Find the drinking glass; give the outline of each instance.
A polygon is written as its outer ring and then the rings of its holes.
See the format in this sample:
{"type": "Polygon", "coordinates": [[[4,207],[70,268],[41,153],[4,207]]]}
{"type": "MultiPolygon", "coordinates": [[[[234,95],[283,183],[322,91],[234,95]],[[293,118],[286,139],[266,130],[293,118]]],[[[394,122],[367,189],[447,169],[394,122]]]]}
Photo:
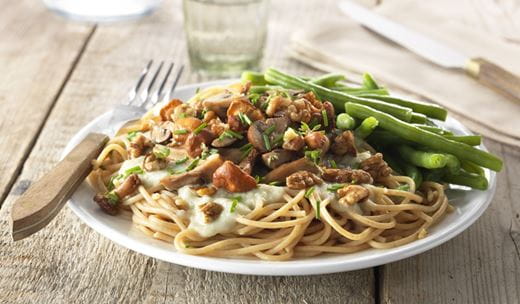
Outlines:
{"type": "Polygon", "coordinates": [[[194,70],[203,74],[215,76],[235,76],[245,69],[257,69],[261,60],[266,39],[268,12],[268,0],[183,0],[184,21],[190,62],[194,70]]]}

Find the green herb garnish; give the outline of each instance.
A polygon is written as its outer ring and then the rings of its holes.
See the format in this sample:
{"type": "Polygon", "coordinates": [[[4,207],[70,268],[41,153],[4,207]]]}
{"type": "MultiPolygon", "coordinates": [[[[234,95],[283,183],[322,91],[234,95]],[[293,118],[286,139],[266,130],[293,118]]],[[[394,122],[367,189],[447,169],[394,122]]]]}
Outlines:
{"type": "Polygon", "coordinates": [[[196,158],[186,167],[185,171],[187,172],[193,170],[198,164],[200,160],[200,158],[196,157],[198,158],[196,158]]]}
{"type": "Polygon", "coordinates": [[[315,190],[315,187],[313,186],[309,188],[308,188],[305,193],[304,196],[304,197],[308,199],[309,197],[310,199],[310,197],[315,190]]]}
{"type": "Polygon", "coordinates": [[[280,182],[278,181],[274,181],[272,182],[271,182],[267,185],[275,186],[280,185],[280,182]]]}
{"type": "Polygon", "coordinates": [[[332,184],[326,189],[331,192],[335,192],[340,189],[346,186],[347,186],[347,184],[343,184],[337,183],[336,184],[332,184]]]}
{"type": "Polygon", "coordinates": [[[201,159],[205,160],[205,159],[214,154],[217,154],[218,152],[218,150],[213,148],[208,150],[207,149],[203,151],[201,155],[201,159]]]}
{"type": "Polygon", "coordinates": [[[319,201],[316,201],[316,219],[318,219],[319,221],[320,217],[320,207],[321,201],[317,200],[319,201]]]}
{"type": "Polygon", "coordinates": [[[332,159],[329,161],[332,168],[339,168],[337,166],[337,162],[336,164],[335,160],[332,159]]]}
{"type": "Polygon", "coordinates": [[[270,150],[271,149],[271,145],[270,140],[267,134],[263,133],[265,134],[262,134],[262,136],[266,150],[270,150]]]}
{"type": "Polygon", "coordinates": [[[329,124],[327,112],[324,108],[321,112],[323,117],[323,122],[325,127],[328,127],[329,124]]]}
{"type": "Polygon", "coordinates": [[[184,118],[188,117],[187,113],[180,113],[179,116],[179,118],[184,118]]]}
{"type": "Polygon", "coordinates": [[[273,126],[269,126],[265,131],[265,134],[269,135],[274,131],[276,126],[275,125],[271,125],[273,126]]]}
{"type": "Polygon", "coordinates": [[[184,163],[189,159],[186,155],[185,157],[179,160],[176,160],[175,163],[177,165],[183,164],[184,163]]]}
{"type": "Polygon", "coordinates": [[[168,147],[162,146],[155,146],[153,150],[154,155],[158,158],[160,159],[164,159],[169,156],[171,151],[170,150],[168,147]]]}
{"type": "Polygon", "coordinates": [[[255,107],[258,101],[260,97],[260,95],[256,93],[252,93],[251,95],[250,93],[248,97],[251,102],[255,107]]]}
{"type": "Polygon", "coordinates": [[[115,175],[110,178],[109,182],[107,187],[109,191],[113,190],[115,188],[114,181],[119,179],[123,178],[123,174],[117,174],[119,175],[115,175]]]}
{"type": "Polygon", "coordinates": [[[311,132],[319,130],[321,128],[321,124],[314,125],[312,128],[306,123],[302,121],[299,129],[300,133],[305,134],[307,134],[311,132]]]}
{"type": "Polygon", "coordinates": [[[242,153],[241,158],[241,160],[245,158],[250,154],[253,149],[253,145],[250,143],[248,143],[239,148],[239,149],[242,153]]]}
{"type": "Polygon", "coordinates": [[[234,196],[236,197],[231,197],[232,203],[230,210],[231,213],[235,212],[236,208],[238,204],[238,203],[242,201],[242,197],[240,196],[234,196]]]}
{"type": "Polygon", "coordinates": [[[258,175],[254,175],[256,176],[254,177],[257,184],[261,182],[263,179],[264,178],[258,175]]]}
{"type": "Polygon", "coordinates": [[[130,131],[132,132],[128,132],[127,134],[127,138],[130,142],[131,141],[136,137],[139,132],[137,131],[130,131]]]}
{"type": "Polygon", "coordinates": [[[226,138],[232,138],[243,139],[243,135],[237,132],[230,130],[225,130],[219,137],[219,141],[220,141],[226,138]]]}
{"type": "Polygon", "coordinates": [[[111,191],[106,194],[106,198],[107,198],[109,203],[113,205],[117,205],[118,204],[120,199],[118,195],[114,192],[116,191],[111,191]]]}
{"type": "Polygon", "coordinates": [[[193,133],[196,135],[200,133],[203,129],[207,127],[207,123],[205,122],[202,123],[197,127],[193,130],[193,133]]]}
{"type": "Polygon", "coordinates": [[[195,91],[195,92],[197,95],[200,91],[201,90],[200,87],[197,87],[195,91]]]}
{"type": "Polygon", "coordinates": [[[139,174],[140,174],[144,173],[143,169],[139,166],[135,166],[135,167],[130,168],[125,171],[123,177],[125,178],[134,173],[139,174]]]}
{"type": "Polygon", "coordinates": [[[304,152],[305,156],[306,157],[308,158],[316,164],[318,164],[320,160],[321,152],[320,150],[309,150],[304,152]]]}
{"type": "Polygon", "coordinates": [[[250,118],[249,118],[247,114],[244,114],[240,112],[238,113],[238,117],[242,124],[248,126],[252,124],[252,122],[250,118]]]}
{"type": "Polygon", "coordinates": [[[190,132],[186,129],[177,129],[179,130],[175,130],[172,132],[176,135],[183,135],[188,133],[190,132]]]}

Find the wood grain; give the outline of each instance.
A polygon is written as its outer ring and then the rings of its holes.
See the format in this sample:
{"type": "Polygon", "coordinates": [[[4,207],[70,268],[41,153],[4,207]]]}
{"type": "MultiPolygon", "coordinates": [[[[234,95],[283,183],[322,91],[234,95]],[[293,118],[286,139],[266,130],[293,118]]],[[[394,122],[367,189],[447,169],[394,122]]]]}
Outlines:
{"type": "Polygon", "coordinates": [[[47,11],[42,4],[27,0],[22,0],[3,5],[0,11],[0,114],[0,146],[4,148],[0,156],[0,205],[7,194],[45,121],[82,48],[92,31],[92,26],[88,26],[68,23],[47,11]]]}
{"type": "MultiPolygon", "coordinates": [[[[186,63],[186,54],[182,31],[180,1],[167,1],[158,14],[131,23],[117,24],[97,28],[78,64],[64,88],[22,170],[0,213],[0,303],[240,303],[374,303],[374,275],[371,269],[331,275],[283,278],[231,275],[187,268],[166,263],[126,250],[100,236],[78,220],[68,209],[64,209],[46,228],[29,238],[13,244],[9,239],[6,217],[11,204],[27,186],[55,164],[66,143],[83,125],[121,100],[148,59],[171,59],[178,63],[186,63]]],[[[284,49],[295,23],[303,26],[325,17],[334,7],[334,2],[299,2],[296,8],[293,1],[272,1],[271,29],[267,45],[265,65],[275,65],[292,72],[312,75],[317,73],[286,59],[284,49]]],[[[188,69],[181,83],[205,80],[202,76],[193,75],[188,69]]]]}
{"type": "Polygon", "coordinates": [[[518,303],[520,296],[520,208],[516,198],[520,193],[518,181],[520,177],[520,151],[508,147],[489,140],[485,143],[492,152],[504,157],[505,162],[505,170],[498,174],[498,186],[497,193],[491,205],[481,218],[466,231],[445,244],[418,256],[383,266],[381,281],[381,302],[386,303],[518,303]]]}

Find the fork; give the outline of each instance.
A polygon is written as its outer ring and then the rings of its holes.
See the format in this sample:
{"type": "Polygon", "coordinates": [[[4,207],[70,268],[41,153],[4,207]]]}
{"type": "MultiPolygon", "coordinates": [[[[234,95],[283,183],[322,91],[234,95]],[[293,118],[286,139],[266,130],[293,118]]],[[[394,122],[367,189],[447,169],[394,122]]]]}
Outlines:
{"type": "Polygon", "coordinates": [[[14,242],[27,237],[40,230],[50,223],[62,208],[65,203],[80,185],[92,169],[92,160],[96,158],[108,141],[110,136],[114,136],[119,129],[126,123],[141,116],[149,109],[161,101],[166,101],[170,99],[184,70],[184,65],[180,66],[174,74],[173,82],[168,90],[167,84],[174,67],[174,62],[167,64],[166,72],[161,73],[165,64],[163,60],[155,69],[153,60],[150,60],[140,74],[135,84],[128,93],[128,98],[122,103],[111,110],[107,129],[103,130],[103,133],[90,133],[50,171],[35,183],[20,197],[13,204],[10,215],[12,228],[11,233],[14,242]]]}

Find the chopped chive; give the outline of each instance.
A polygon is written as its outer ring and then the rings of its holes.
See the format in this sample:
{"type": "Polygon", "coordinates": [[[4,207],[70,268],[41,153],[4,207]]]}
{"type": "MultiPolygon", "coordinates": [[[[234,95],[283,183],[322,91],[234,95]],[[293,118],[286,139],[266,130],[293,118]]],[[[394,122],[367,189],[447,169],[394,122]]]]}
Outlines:
{"type": "Polygon", "coordinates": [[[189,158],[186,156],[184,158],[179,160],[175,161],[175,164],[178,165],[185,163],[189,158]]]}
{"type": "Polygon", "coordinates": [[[218,152],[218,150],[213,148],[212,149],[206,150],[203,151],[201,155],[201,159],[205,160],[207,158],[211,155],[219,153],[218,152]]]}
{"type": "Polygon", "coordinates": [[[410,190],[410,188],[408,184],[403,184],[405,185],[400,185],[399,187],[395,188],[395,190],[408,191],[410,190]]]}
{"type": "Polygon", "coordinates": [[[123,178],[123,174],[119,174],[112,176],[110,179],[107,187],[110,191],[114,189],[115,188],[114,181],[119,179],[123,178]]]}
{"type": "Polygon", "coordinates": [[[319,221],[320,217],[320,207],[321,201],[317,200],[319,201],[316,201],[316,219],[318,219],[319,221]]]}
{"type": "Polygon", "coordinates": [[[280,182],[278,181],[274,181],[272,182],[271,182],[267,185],[276,186],[280,184],[280,182]]]}
{"type": "Polygon", "coordinates": [[[238,114],[239,121],[240,120],[243,125],[251,125],[252,123],[251,119],[249,118],[247,114],[244,114],[240,112],[238,114]]]}
{"type": "Polygon", "coordinates": [[[120,199],[116,192],[115,191],[111,191],[106,194],[106,198],[107,198],[109,203],[113,205],[117,205],[118,204],[120,199]]]}
{"type": "Polygon", "coordinates": [[[278,135],[275,139],[273,143],[273,146],[278,146],[283,144],[283,134],[279,134],[281,135],[278,135]]]}
{"type": "Polygon", "coordinates": [[[197,87],[195,91],[195,92],[197,95],[200,91],[201,90],[200,87],[197,87]]]}
{"type": "Polygon", "coordinates": [[[256,93],[252,93],[251,95],[250,93],[248,97],[251,102],[255,107],[258,101],[260,97],[260,95],[256,93]]]}
{"type": "Polygon", "coordinates": [[[125,178],[130,175],[134,173],[139,174],[140,174],[144,173],[143,169],[140,166],[136,166],[128,169],[124,172],[124,176],[125,178]]]}
{"type": "Polygon", "coordinates": [[[193,130],[193,133],[196,135],[200,133],[203,129],[207,127],[207,123],[205,122],[202,123],[197,127],[193,130]]]}
{"type": "Polygon", "coordinates": [[[127,134],[127,138],[130,142],[131,141],[136,137],[139,132],[137,131],[130,131],[132,132],[128,132],[127,134]]]}
{"type": "Polygon", "coordinates": [[[309,188],[308,188],[305,193],[304,196],[306,198],[310,198],[310,197],[315,190],[315,187],[313,186],[309,188]]]}
{"type": "Polygon", "coordinates": [[[264,178],[258,175],[254,175],[256,176],[254,177],[257,184],[261,182],[263,179],[264,178]]]}
{"type": "Polygon", "coordinates": [[[240,196],[234,196],[236,197],[231,197],[232,203],[230,210],[231,213],[235,212],[236,208],[238,204],[238,203],[242,201],[242,197],[240,196]]]}
{"type": "Polygon", "coordinates": [[[331,167],[334,168],[339,168],[337,166],[337,162],[336,164],[335,160],[331,159],[330,162],[331,167]]]}
{"type": "Polygon", "coordinates": [[[186,167],[185,171],[187,172],[193,170],[198,164],[200,159],[198,157],[196,158],[186,167]]]}
{"type": "Polygon", "coordinates": [[[266,149],[269,150],[271,149],[271,145],[270,140],[268,136],[269,135],[263,134],[262,135],[262,136],[264,143],[266,149]]]}
{"type": "Polygon", "coordinates": [[[273,125],[269,127],[265,130],[265,134],[269,135],[274,131],[275,127],[275,125],[273,125]]]}
{"type": "Polygon", "coordinates": [[[164,146],[156,146],[157,148],[154,147],[153,152],[156,157],[160,159],[164,159],[169,156],[170,152],[171,152],[169,148],[164,146]]]}
{"type": "Polygon", "coordinates": [[[186,129],[177,129],[179,130],[174,130],[173,134],[174,133],[176,135],[181,135],[189,133],[190,132],[186,129]]]}
{"type": "Polygon", "coordinates": [[[179,118],[185,118],[189,116],[185,113],[180,113],[179,116],[179,118]]]}
{"type": "Polygon", "coordinates": [[[304,155],[316,164],[318,164],[320,160],[321,152],[320,150],[309,150],[304,152],[304,155]]]}
{"type": "Polygon", "coordinates": [[[222,140],[226,138],[232,138],[243,139],[243,135],[237,132],[230,130],[226,130],[219,136],[219,140],[222,140]]]}
{"type": "Polygon", "coordinates": [[[331,185],[326,189],[331,192],[335,192],[340,189],[346,186],[348,184],[333,184],[331,185]]]}
{"type": "Polygon", "coordinates": [[[329,124],[328,119],[327,111],[324,109],[321,111],[322,113],[324,126],[327,127],[328,127],[329,124]]]}

